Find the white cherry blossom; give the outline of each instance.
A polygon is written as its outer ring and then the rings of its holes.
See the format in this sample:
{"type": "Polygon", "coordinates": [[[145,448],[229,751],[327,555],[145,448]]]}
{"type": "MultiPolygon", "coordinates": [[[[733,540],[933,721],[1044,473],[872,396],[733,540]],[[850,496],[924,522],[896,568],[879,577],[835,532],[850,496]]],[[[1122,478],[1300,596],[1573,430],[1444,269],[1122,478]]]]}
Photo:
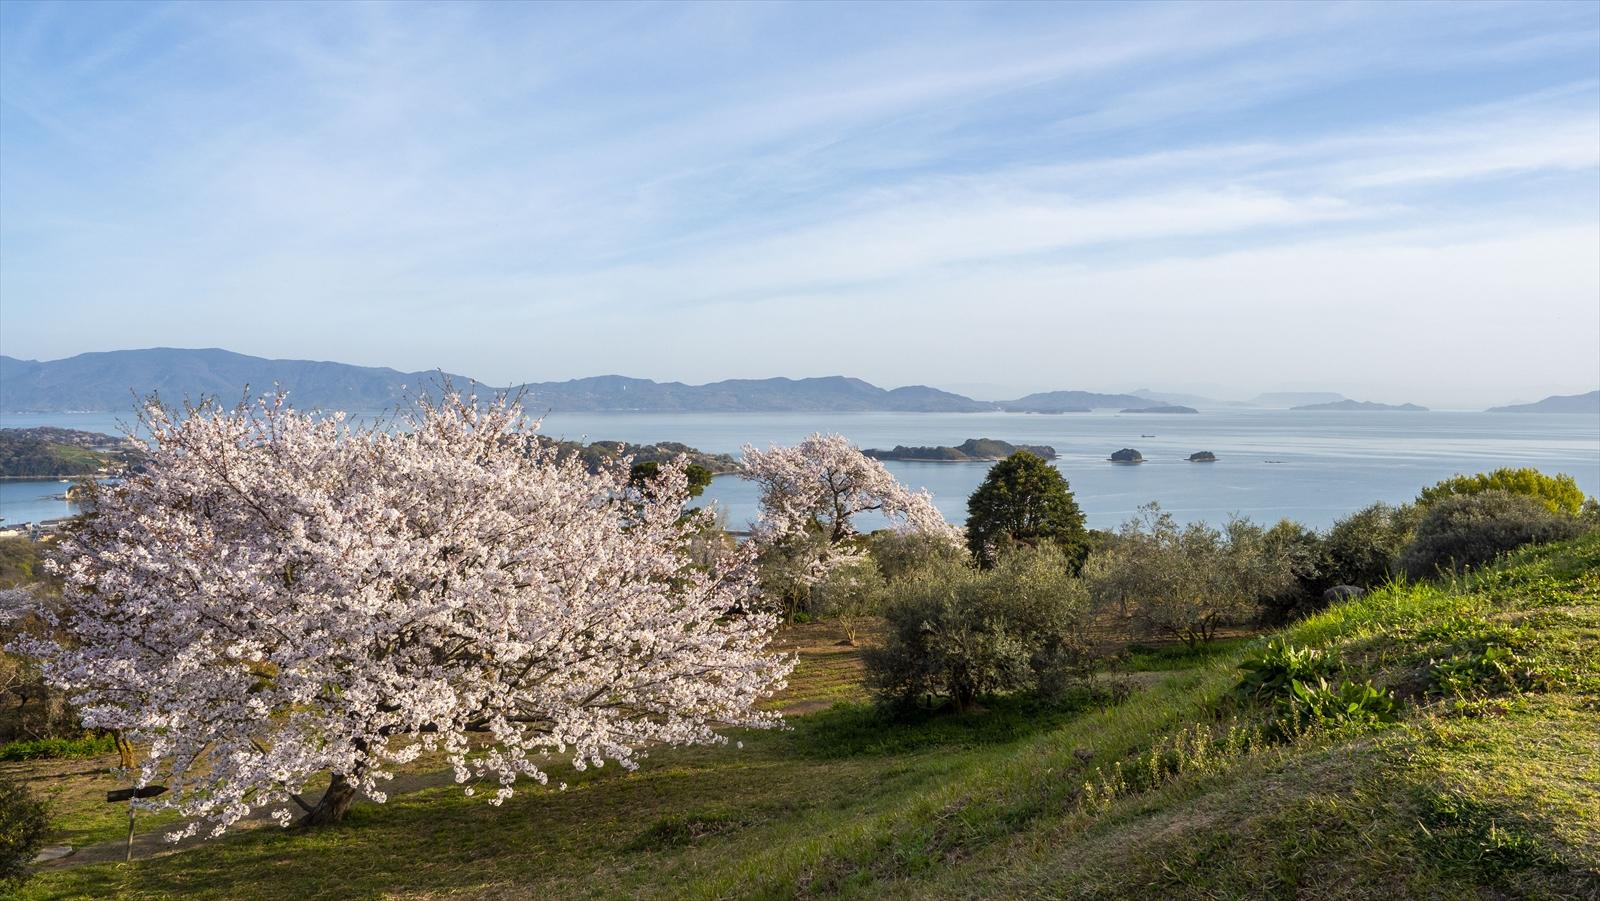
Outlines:
{"type": "Polygon", "coordinates": [[[117,729],[148,748],[136,781],[171,787],[151,804],[198,819],[174,838],[208,825],[215,835],[256,809],[268,808],[287,825],[297,804],[311,823],[337,820],[359,794],[381,802],[394,769],[427,751],[443,750],[461,783],[490,782],[489,803],[500,804],[521,777],[545,784],[553,764],[636,766],[647,746],[717,742],[719,725],[771,726],[778,718],[754,705],[782,685],[793,661],[766,649],[774,618],[739,614],[754,589],[749,550],[704,567],[689,560],[683,463],[667,466],[645,494],[630,488],[627,460],[595,474],[532,440],[537,425],[508,400],[486,403],[452,394],[437,403],[422,402],[398,430],[350,426],[341,415],[319,417],[292,411],[281,396],[229,411],[209,403],[178,416],[153,403],[144,416],[153,447],[145,470],[98,497],[98,512],[63,541],[65,640],[21,638],[15,649],[41,658],[47,679],[69,692],[89,728],[117,729]],[[331,787],[314,806],[299,796],[318,774],[333,774],[331,787]]]}

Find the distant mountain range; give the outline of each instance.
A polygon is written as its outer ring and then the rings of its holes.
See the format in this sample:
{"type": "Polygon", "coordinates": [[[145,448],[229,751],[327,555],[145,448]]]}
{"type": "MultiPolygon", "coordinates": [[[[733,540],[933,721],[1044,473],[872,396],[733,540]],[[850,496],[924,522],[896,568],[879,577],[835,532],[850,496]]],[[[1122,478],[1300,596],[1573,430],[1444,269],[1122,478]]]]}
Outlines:
{"type": "MultiPolygon", "coordinates": [[[[421,393],[436,394],[445,378],[464,388],[472,381],[467,377],[439,372],[410,372],[329,362],[263,359],[219,349],[151,349],[82,354],[58,361],[38,362],[0,356],[0,409],[11,412],[128,411],[136,394],[155,392],[169,399],[215,396],[229,402],[242,396],[246,388],[257,394],[282,386],[297,407],[367,411],[388,409],[421,393]]],[[[835,377],[797,379],[732,380],[697,386],[615,376],[602,376],[561,382],[531,383],[506,389],[525,392],[525,404],[530,410],[572,412],[615,411],[701,412],[712,411],[865,411],[960,412],[994,410],[997,406],[921,385],[885,390],[858,379],[835,377]]]]}
{"type": "Polygon", "coordinates": [[[1493,407],[1487,412],[1501,413],[1600,413],[1600,389],[1583,394],[1571,395],[1553,395],[1536,402],[1493,407]]]}
{"type": "Polygon", "coordinates": [[[1336,403],[1347,399],[1343,395],[1332,392],[1270,392],[1258,395],[1248,403],[1254,406],[1285,409],[1318,404],[1336,403]]]}
{"type": "MultiPolygon", "coordinates": [[[[332,362],[264,359],[220,349],[152,348],[82,354],[57,361],[23,360],[0,355],[0,410],[7,412],[129,412],[137,396],[155,392],[172,401],[214,396],[229,402],[281,386],[298,408],[358,411],[388,410],[420,394],[436,395],[446,378],[462,388],[473,383],[468,377],[435,371],[410,372],[332,362]]],[[[524,392],[524,406],[535,412],[970,412],[999,411],[1051,413],[1146,409],[1153,405],[1294,407],[1355,402],[1330,392],[1264,393],[1248,403],[1216,401],[1196,395],[1142,390],[1126,394],[1065,390],[1034,393],[1014,400],[978,401],[960,394],[920,385],[886,389],[849,377],[739,379],[696,385],[608,375],[557,382],[532,383],[505,388],[479,387],[480,394],[503,390],[524,392]]],[[[1495,408],[1495,412],[1596,410],[1596,392],[1568,398],[1552,397],[1537,404],[1495,408]]]]}
{"type": "Polygon", "coordinates": [[[1410,403],[1405,403],[1397,405],[1345,399],[1337,401],[1296,406],[1290,409],[1298,411],[1345,411],[1368,412],[1426,412],[1428,408],[1410,403]]]}

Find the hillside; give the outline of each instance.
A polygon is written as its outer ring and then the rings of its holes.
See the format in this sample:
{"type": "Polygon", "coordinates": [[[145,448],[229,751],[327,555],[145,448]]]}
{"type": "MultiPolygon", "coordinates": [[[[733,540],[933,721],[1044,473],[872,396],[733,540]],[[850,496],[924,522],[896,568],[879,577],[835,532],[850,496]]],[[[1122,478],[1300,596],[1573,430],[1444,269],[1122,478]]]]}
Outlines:
{"type": "Polygon", "coordinates": [[[113,436],[51,427],[27,429],[0,429],[0,478],[69,478],[119,470],[138,461],[139,454],[137,448],[113,436]]]}
{"type": "Polygon", "coordinates": [[[1486,412],[1497,413],[1538,413],[1591,414],[1600,413],[1600,390],[1574,395],[1553,395],[1532,403],[1492,407],[1486,412]]]}
{"type": "MultiPolygon", "coordinates": [[[[362,805],[343,827],[309,833],[263,827],[123,866],[119,811],[102,802],[110,777],[86,778],[83,760],[59,762],[51,781],[65,837],[98,844],[37,876],[21,897],[371,897],[403,884],[418,897],[935,898],[1590,898],[1600,891],[1600,723],[1600,534],[1571,544],[1524,550],[1506,565],[1454,585],[1393,587],[1327,610],[1273,637],[1327,654],[1335,681],[1373,682],[1399,698],[1398,721],[1309,729],[1278,738],[1260,727],[1266,706],[1232,698],[1245,660],[1261,656],[1269,638],[1222,643],[1195,653],[1160,648],[1135,654],[1106,678],[1132,693],[1076,695],[1049,706],[993,698],[982,713],[891,721],[861,703],[859,654],[815,624],[784,633],[801,665],[776,705],[791,712],[787,731],[740,734],[743,746],[660,752],[633,774],[604,769],[566,775],[568,792],[522,789],[500,809],[464,796],[448,777],[401,776],[387,806],[362,805]]],[[[141,853],[163,850],[158,838],[142,839],[141,853]]]]}

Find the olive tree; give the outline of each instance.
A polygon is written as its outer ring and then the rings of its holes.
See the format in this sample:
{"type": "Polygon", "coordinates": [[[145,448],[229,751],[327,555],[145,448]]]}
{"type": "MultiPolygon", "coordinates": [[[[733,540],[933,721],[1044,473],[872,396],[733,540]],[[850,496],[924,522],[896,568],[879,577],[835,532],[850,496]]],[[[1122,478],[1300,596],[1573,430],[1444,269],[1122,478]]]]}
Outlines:
{"type": "Polygon", "coordinates": [[[1144,634],[1174,637],[1192,647],[1215,638],[1220,627],[1246,620],[1257,613],[1260,599],[1288,589],[1294,578],[1291,559],[1276,551],[1263,530],[1242,519],[1233,519],[1221,531],[1199,522],[1181,526],[1154,503],[1141,507],[1139,515],[1127,522],[1105,548],[1090,556],[1082,573],[1098,603],[1124,609],[1144,634]]]}

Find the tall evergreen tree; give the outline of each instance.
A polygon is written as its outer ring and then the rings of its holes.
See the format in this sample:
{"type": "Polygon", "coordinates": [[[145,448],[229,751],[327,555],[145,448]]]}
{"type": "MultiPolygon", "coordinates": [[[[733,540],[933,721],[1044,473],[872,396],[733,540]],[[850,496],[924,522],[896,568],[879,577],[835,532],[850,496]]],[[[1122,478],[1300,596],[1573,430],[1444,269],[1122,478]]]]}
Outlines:
{"type": "Polygon", "coordinates": [[[1066,554],[1074,570],[1080,567],[1088,551],[1088,536],[1083,515],[1074,498],[1067,481],[1058,470],[1044,459],[1028,451],[1018,451],[993,466],[982,483],[969,498],[966,532],[968,545],[976,560],[985,567],[993,566],[997,556],[1010,546],[1019,545],[1036,546],[1045,542],[1053,542],[1066,554]]]}

